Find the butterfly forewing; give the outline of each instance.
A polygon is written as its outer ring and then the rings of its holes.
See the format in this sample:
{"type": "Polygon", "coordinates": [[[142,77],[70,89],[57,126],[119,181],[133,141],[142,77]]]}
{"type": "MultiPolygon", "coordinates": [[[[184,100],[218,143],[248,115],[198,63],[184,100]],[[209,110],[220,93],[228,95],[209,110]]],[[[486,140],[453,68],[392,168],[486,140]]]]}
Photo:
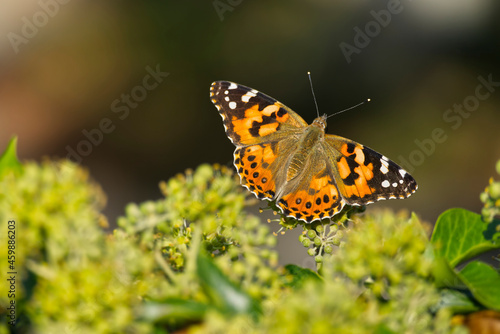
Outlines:
{"type": "Polygon", "coordinates": [[[325,140],[325,144],[330,150],[330,155],[332,163],[334,167],[337,184],[343,196],[348,204],[353,205],[362,205],[386,199],[406,198],[416,191],[417,185],[413,177],[391,160],[375,151],[365,146],[342,137],[330,135],[326,135],[325,140]]]}
{"type": "Polygon", "coordinates": [[[226,81],[218,81],[211,84],[211,100],[219,111],[220,115],[222,116],[227,135],[236,146],[242,146],[255,144],[278,139],[279,131],[286,130],[292,128],[302,128],[308,125],[306,122],[289,108],[272,98],[251,88],[226,81]]]}

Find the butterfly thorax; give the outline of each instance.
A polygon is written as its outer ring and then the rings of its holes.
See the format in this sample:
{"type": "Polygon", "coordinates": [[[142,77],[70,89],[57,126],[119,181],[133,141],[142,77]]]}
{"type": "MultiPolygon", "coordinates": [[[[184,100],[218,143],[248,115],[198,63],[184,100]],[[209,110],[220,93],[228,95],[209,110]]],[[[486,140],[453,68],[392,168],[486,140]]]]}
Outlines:
{"type": "Polygon", "coordinates": [[[317,117],[310,126],[315,126],[320,128],[324,131],[325,131],[327,123],[326,122],[327,116],[325,113],[324,115],[317,117]]]}
{"type": "Polygon", "coordinates": [[[313,123],[306,127],[298,142],[296,151],[293,154],[290,160],[287,171],[287,182],[298,176],[304,168],[306,162],[310,154],[316,151],[316,146],[322,142],[324,138],[326,123],[326,116],[321,116],[314,120],[313,123]]]}

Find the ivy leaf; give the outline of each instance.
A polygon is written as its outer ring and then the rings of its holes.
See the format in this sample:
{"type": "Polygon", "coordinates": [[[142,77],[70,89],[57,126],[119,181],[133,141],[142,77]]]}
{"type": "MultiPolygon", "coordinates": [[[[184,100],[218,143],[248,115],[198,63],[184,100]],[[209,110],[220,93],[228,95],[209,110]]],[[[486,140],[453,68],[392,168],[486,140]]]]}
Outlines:
{"type": "Polygon", "coordinates": [[[496,248],[500,248],[500,244],[497,244],[491,240],[491,235],[485,234],[488,225],[483,222],[480,215],[464,209],[456,208],[445,211],[438,218],[431,239],[435,249],[436,255],[444,257],[449,263],[452,268],[456,266],[463,261],[482,253],[496,248]]]}
{"type": "Polygon", "coordinates": [[[395,332],[390,329],[384,324],[378,324],[374,330],[374,334],[396,334],[395,332]]]}
{"type": "Polygon", "coordinates": [[[299,288],[303,285],[305,281],[309,280],[313,280],[317,282],[322,281],[321,277],[315,272],[307,268],[303,268],[296,265],[290,264],[285,266],[285,281],[286,281],[285,285],[294,288],[299,288]]]}
{"type": "Polygon", "coordinates": [[[500,310],[500,273],[488,264],[478,261],[472,261],[465,266],[458,274],[461,279],[468,287],[475,298],[486,307],[491,309],[500,310]]]}
{"type": "Polygon", "coordinates": [[[10,141],[6,149],[0,158],[0,179],[8,173],[12,172],[18,176],[22,171],[22,165],[19,161],[16,154],[17,144],[17,137],[13,137],[10,141]]]}
{"type": "Polygon", "coordinates": [[[230,281],[228,277],[214,264],[212,260],[205,255],[200,253],[197,258],[197,273],[202,286],[205,292],[215,306],[223,313],[227,315],[232,315],[244,313],[256,316],[261,313],[260,305],[254,300],[247,293],[230,281]]]}
{"type": "Polygon", "coordinates": [[[432,265],[432,273],[435,280],[436,286],[440,288],[449,287],[461,289],[465,289],[466,287],[454,269],[450,267],[448,260],[443,257],[438,255],[439,256],[435,256],[432,265]]]}
{"type": "Polygon", "coordinates": [[[480,306],[476,303],[473,300],[466,292],[462,292],[457,290],[447,289],[443,289],[441,292],[441,297],[440,301],[439,308],[446,308],[450,310],[455,314],[460,313],[468,313],[476,311],[480,309],[480,306]]]}
{"type": "Polygon", "coordinates": [[[170,298],[160,302],[148,302],[144,304],[140,310],[139,315],[140,318],[147,321],[162,323],[176,323],[190,321],[195,321],[203,319],[204,316],[209,307],[207,305],[193,301],[174,298],[170,298]]]}

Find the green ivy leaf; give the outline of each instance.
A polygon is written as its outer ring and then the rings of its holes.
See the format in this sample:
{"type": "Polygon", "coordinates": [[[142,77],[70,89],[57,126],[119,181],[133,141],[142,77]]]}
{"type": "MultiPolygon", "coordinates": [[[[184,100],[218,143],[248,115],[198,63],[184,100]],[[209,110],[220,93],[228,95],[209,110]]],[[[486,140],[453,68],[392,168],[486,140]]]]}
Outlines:
{"type": "Polygon", "coordinates": [[[466,293],[457,290],[447,289],[443,289],[441,292],[441,297],[440,301],[439,308],[446,308],[451,310],[454,314],[461,313],[468,313],[476,311],[480,309],[480,306],[473,301],[466,293]]]}
{"type": "Polygon", "coordinates": [[[247,293],[230,281],[228,277],[214,264],[212,260],[205,255],[200,253],[197,258],[197,273],[202,286],[206,293],[217,308],[224,314],[231,315],[242,313],[256,315],[261,313],[260,305],[247,294],[247,293]]]}
{"type": "Polygon", "coordinates": [[[435,256],[432,265],[432,273],[435,280],[436,286],[441,288],[444,287],[450,287],[462,289],[465,289],[466,287],[461,280],[453,268],[450,267],[448,260],[441,256],[435,256]]]}
{"type": "Polygon", "coordinates": [[[0,158],[0,179],[9,172],[13,172],[17,175],[22,172],[22,165],[19,161],[16,154],[17,144],[17,137],[13,137],[10,141],[6,149],[0,158]]]}
{"type": "Polygon", "coordinates": [[[436,255],[444,257],[449,263],[452,268],[465,260],[484,252],[490,250],[500,247],[500,244],[495,244],[488,236],[485,232],[488,225],[483,222],[480,215],[464,209],[457,208],[448,210],[441,214],[437,220],[431,239],[435,249],[436,255]]]}
{"type": "Polygon", "coordinates": [[[379,324],[374,330],[374,334],[395,334],[397,333],[391,330],[384,324],[379,324]]]}
{"type": "Polygon", "coordinates": [[[459,277],[468,287],[475,298],[486,307],[491,309],[500,310],[500,273],[488,264],[478,261],[472,261],[465,266],[459,273],[459,277]]]}
{"type": "Polygon", "coordinates": [[[203,319],[206,312],[209,307],[207,305],[193,301],[174,298],[170,298],[160,302],[148,302],[144,304],[139,313],[139,317],[144,320],[153,322],[164,323],[175,323],[189,321],[195,321],[203,319]]]}
{"type": "Polygon", "coordinates": [[[322,281],[321,277],[315,272],[307,268],[303,268],[296,265],[290,264],[285,266],[285,275],[286,281],[285,285],[294,288],[300,288],[306,280],[313,280],[318,282],[322,281]]]}

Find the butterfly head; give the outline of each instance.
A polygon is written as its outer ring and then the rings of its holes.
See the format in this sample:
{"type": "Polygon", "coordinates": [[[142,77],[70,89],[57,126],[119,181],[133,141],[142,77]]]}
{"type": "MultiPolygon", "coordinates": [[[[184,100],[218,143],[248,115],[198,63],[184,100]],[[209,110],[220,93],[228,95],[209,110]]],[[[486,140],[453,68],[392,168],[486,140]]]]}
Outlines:
{"type": "Polygon", "coordinates": [[[327,124],[326,122],[327,116],[326,114],[323,115],[318,117],[313,121],[312,125],[318,127],[324,131],[325,131],[327,124]]]}

